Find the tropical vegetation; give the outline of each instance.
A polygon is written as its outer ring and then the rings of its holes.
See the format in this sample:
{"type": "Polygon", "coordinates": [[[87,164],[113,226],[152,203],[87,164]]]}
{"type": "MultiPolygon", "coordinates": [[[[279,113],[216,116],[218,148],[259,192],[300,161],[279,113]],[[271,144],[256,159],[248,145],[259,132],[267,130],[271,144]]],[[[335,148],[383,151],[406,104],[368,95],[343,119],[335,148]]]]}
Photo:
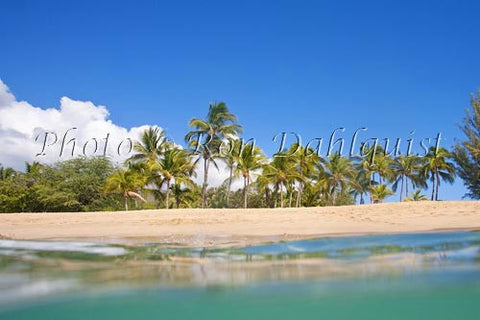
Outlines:
{"type": "Polygon", "coordinates": [[[462,178],[468,191],[467,196],[476,199],[480,199],[480,90],[478,90],[477,95],[471,94],[471,110],[467,109],[465,117],[460,127],[467,140],[456,143],[453,153],[456,163],[457,175],[462,178]]]}
{"type": "Polygon", "coordinates": [[[452,183],[457,175],[463,179],[469,191],[468,197],[480,199],[480,91],[478,96],[472,96],[471,110],[467,112],[461,128],[468,140],[458,143],[451,152],[438,146],[429,148],[424,156],[410,155],[391,156],[377,144],[365,144],[361,146],[362,156],[352,158],[343,156],[337,152],[327,157],[320,156],[312,149],[295,143],[270,158],[252,140],[244,141],[241,136],[242,127],[224,102],[211,103],[206,118],[194,118],[188,123],[192,130],[185,135],[186,147],[173,143],[166,138],[164,131],[157,127],[150,127],[143,132],[133,147],[133,154],[121,165],[114,165],[105,157],[79,158],[47,165],[36,162],[26,163],[24,172],[0,165],[0,212],[86,211],[105,210],[119,210],[165,208],[243,208],[262,207],[271,208],[361,204],[366,203],[381,203],[396,193],[399,201],[440,200],[439,191],[443,183],[452,183]],[[213,169],[216,176],[220,170],[224,170],[226,177],[221,185],[210,186],[213,169]],[[427,189],[431,191],[430,198],[421,192],[427,189]]]}

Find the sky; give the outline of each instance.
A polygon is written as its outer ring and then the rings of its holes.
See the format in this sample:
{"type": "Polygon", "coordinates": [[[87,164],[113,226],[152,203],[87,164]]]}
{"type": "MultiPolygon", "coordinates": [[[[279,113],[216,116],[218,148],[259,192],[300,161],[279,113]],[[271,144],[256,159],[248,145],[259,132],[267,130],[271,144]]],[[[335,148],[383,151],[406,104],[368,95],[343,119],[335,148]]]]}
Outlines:
{"type": "MultiPolygon", "coordinates": [[[[244,129],[244,138],[254,138],[269,156],[279,147],[271,139],[280,132],[294,132],[301,136],[303,145],[313,138],[323,138],[324,154],[331,134],[336,128],[344,127],[345,131],[336,134],[345,139],[344,153],[348,151],[354,130],[363,127],[369,128],[358,133],[358,141],[373,137],[396,139],[401,137],[404,151],[407,139],[413,139],[414,152],[421,152],[419,141],[427,137],[433,142],[438,133],[442,134],[441,146],[449,148],[463,136],[457,125],[463,118],[472,93],[480,88],[480,34],[480,1],[162,1],[44,1],[0,0],[0,163],[23,168],[23,161],[33,161],[42,144],[33,140],[43,131],[56,131],[59,141],[67,128],[76,126],[79,139],[103,138],[108,131],[118,143],[127,137],[135,137],[147,125],[156,125],[164,129],[169,137],[181,145],[190,119],[207,115],[209,102],[225,101],[244,129]]],[[[444,200],[461,199],[466,191],[459,179],[453,186],[441,185],[440,196],[444,200]]],[[[58,155],[56,150],[40,159],[53,161],[58,155]]]]}

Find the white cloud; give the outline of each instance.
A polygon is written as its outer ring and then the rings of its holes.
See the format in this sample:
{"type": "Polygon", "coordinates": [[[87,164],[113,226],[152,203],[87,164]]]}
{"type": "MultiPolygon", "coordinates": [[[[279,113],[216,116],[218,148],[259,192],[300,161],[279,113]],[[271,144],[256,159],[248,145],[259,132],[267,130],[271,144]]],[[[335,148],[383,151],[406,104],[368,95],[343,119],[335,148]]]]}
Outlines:
{"type": "Polygon", "coordinates": [[[120,163],[128,156],[127,152],[130,144],[128,139],[137,140],[140,134],[149,126],[145,125],[128,129],[117,125],[108,119],[109,113],[105,106],[97,105],[89,101],[76,101],[64,96],[60,100],[60,109],[53,108],[43,109],[34,106],[25,101],[17,101],[5,83],[0,80],[0,164],[19,170],[23,170],[25,161],[31,162],[36,161],[43,163],[52,163],[71,158],[73,149],[73,157],[83,155],[85,150],[85,155],[104,155],[107,134],[108,138],[106,153],[114,162],[120,163]],[[120,144],[120,155],[117,153],[120,144]],[[95,153],[95,144],[97,148],[95,153]]]}
{"type": "MultiPolygon", "coordinates": [[[[64,96],[60,100],[60,109],[52,108],[44,109],[36,107],[25,101],[18,101],[10,91],[7,85],[0,80],[0,163],[4,166],[12,167],[17,170],[24,170],[26,162],[36,161],[49,164],[59,161],[72,158],[72,148],[74,157],[84,155],[84,148],[87,156],[104,154],[105,140],[108,134],[106,154],[114,163],[122,163],[128,156],[129,143],[127,139],[137,140],[142,132],[151,125],[144,125],[130,128],[126,128],[115,124],[109,119],[109,111],[105,106],[97,105],[89,101],[77,101],[64,96]],[[96,143],[98,150],[94,153],[96,143]]],[[[228,170],[223,162],[218,161],[219,171],[212,166],[209,171],[209,186],[219,186],[229,175],[228,170]]],[[[203,166],[200,161],[197,167],[197,177],[195,181],[199,184],[203,183],[203,166]]],[[[234,190],[242,186],[240,178],[233,185],[234,190]]]]}
{"type": "MultiPolygon", "coordinates": [[[[220,160],[216,160],[217,166],[218,166],[218,170],[214,165],[210,165],[208,172],[208,187],[217,187],[223,184],[230,174],[229,170],[224,162],[220,160]]],[[[204,171],[203,168],[203,161],[201,158],[198,162],[196,170],[197,176],[193,180],[196,184],[201,185],[203,184],[204,171]]],[[[239,177],[232,181],[231,189],[234,191],[243,188],[243,178],[239,177]]]]}
{"type": "Polygon", "coordinates": [[[15,99],[13,95],[13,94],[10,93],[8,87],[0,80],[0,108],[10,105],[15,99]]]}

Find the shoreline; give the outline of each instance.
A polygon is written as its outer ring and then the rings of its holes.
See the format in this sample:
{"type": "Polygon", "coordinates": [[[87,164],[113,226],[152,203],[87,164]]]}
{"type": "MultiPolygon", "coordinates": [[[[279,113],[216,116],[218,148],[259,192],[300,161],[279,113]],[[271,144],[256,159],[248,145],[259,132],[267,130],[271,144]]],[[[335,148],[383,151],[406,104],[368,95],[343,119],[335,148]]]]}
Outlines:
{"type": "Polygon", "coordinates": [[[259,209],[171,209],[107,212],[25,213],[0,214],[0,239],[23,240],[34,240],[83,241],[112,244],[124,244],[158,243],[170,246],[195,247],[225,247],[244,246],[271,242],[301,240],[325,237],[330,237],[381,234],[453,231],[464,230],[480,230],[480,201],[422,201],[412,202],[373,204],[335,207],[326,207],[259,209]]]}

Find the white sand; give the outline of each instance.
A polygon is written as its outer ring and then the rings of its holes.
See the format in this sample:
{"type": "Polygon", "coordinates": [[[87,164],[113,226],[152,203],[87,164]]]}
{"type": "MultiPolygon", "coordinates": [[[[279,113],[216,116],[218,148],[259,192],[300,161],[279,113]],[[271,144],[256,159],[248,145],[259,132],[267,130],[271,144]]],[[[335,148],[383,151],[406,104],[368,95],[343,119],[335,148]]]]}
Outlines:
{"type": "Polygon", "coordinates": [[[336,207],[268,209],[182,209],[117,212],[63,213],[34,213],[0,214],[0,237],[11,239],[33,240],[64,239],[113,243],[138,242],[153,242],[195,246],[217,246],[242,245],[279,240],[303,239],[316,237],[361,234],[418,232],[444,230],[480,230],[480,201],[432,202],[415,202],[393,203],[336,207]]]}

